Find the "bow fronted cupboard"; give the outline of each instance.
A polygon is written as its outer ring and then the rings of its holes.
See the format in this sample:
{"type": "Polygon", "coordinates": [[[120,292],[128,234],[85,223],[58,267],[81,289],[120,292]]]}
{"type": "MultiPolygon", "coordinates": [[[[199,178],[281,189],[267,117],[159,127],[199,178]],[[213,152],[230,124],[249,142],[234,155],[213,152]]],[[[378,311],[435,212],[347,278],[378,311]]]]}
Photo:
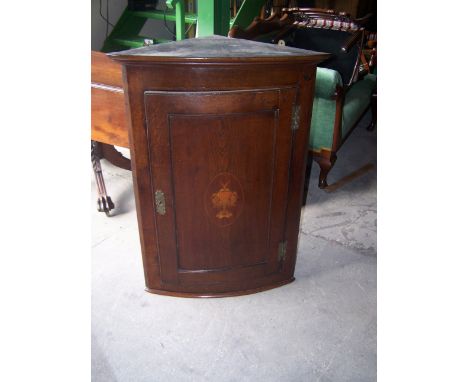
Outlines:
{"type": "Polygon", "coordinates": [[[213,36],[157,45],[115,53],[109,56],[123,65],[123,73],[135,194],[147,291],[163,294],[198,297],[239,295],[269,289],[293,281],[312,104],[317,63],[326,58],[327,54],[242,40],[213,36]]]}

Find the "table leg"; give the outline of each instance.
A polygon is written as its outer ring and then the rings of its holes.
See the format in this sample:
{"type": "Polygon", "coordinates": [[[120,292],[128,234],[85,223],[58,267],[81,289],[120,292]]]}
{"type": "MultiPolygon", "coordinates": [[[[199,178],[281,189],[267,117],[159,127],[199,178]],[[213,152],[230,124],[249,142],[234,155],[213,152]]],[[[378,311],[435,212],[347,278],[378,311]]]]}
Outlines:
{"type": "Polygon", "coordinates": [[[93,169],[95,176],[98,194],[97,206],[99,212],[105,212],[107,216],[110,216],[110,212],[115,206],[111,199],[107,194],[106,190],[103,176],[100,162],[101,156],[101,144],[95,141],[91,141],[91,157],[93,169]]]}

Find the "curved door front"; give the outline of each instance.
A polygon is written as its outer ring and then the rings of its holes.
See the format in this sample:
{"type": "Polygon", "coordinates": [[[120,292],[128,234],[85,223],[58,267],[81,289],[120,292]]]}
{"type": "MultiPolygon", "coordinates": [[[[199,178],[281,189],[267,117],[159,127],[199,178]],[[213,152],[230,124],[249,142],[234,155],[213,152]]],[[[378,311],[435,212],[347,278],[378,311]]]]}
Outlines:
{"type": "Polygon", "coordinates": [[[296,87],[250,91],[182,92],[146,91],[144,96],[151,180],[153,190],[157,242],[161,280],[167,290],[201,293],[205,291],[225,292],[259,287],[282,270],[281,250],[284,241],[291,158],[293,147],[292,111],[297,91],[296,87]]]}

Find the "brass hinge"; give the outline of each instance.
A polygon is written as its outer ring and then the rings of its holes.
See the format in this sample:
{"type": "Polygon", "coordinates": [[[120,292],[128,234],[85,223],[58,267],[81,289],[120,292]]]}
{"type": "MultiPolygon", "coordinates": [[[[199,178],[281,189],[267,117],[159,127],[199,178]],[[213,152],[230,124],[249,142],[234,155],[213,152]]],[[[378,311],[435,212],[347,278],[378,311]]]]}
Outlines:
{"type": "Polygon", "coordinates": [[[287,241],[282,241],[284,242],[280,242],[278,248],[278,259],[279,261],[283,261],[285,259],[286,255],[287,241]]]}
{"type": "Polygon", "coordinates": [[[292,111],[292,118],[291,127],[293,131],[298,130],[299,126],[300,118],[300,106],[296,105],[294,105],[292,111]]]}
{"type": "Polygon", "coordinates": [[[160,215],[164,215],[166,214],[165,197],[164,192],[160,190],[158,190],[155,192],[155,196],[156,212],[160,215]]]}

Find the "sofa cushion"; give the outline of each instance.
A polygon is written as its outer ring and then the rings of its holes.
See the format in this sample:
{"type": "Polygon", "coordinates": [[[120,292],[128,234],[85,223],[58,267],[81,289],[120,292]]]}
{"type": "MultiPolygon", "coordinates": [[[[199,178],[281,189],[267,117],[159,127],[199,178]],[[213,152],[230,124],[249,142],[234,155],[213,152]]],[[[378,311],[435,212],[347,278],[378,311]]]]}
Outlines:
{"type": "Polygon", "coordinates": [[[349,90],[345,96],[342,119],[342,136],[344,136],[354,125],[367,107],[369,106],[372,92],[376,87],[377,77],[373,74],[368,74],[361,80],[353,85],[349,90]]]}
{"type": "Polygon", "coordinates": [[[336,100],[330,98],[314,97],[310,135],[309,136],[309,148],[319,151],[322,148],[331,149],[333,138],[333,131],[335,116],[336,104],[336,100]]]}
{"type": "Polygon", "coordinates": [[[335,94],[337,85],[342,87],[342,80],[340,74],[336,71],[331,69],[318,67],[317,69],[315,87],[315,97],[327,98],[331,98],[335,94]]]}
{"type": "Polygon", "coordinates": [[[336,71],[331,69],[318,67],[317,69],[315,87],[315,96],[313,105],[313,109],[311,125],[311,132],[309,138],[309,146],[319,150],[322,146],[327,148],[331,147],[332,141],[335,112],[336,101],[332,98],[336,91],[337,85],[342,86],[342,82],[340,74],[336,71]]]}
{"type": "MultiPolygon", "coordinates": [[[[323,148],[330,150],[332,146],[336,104],[336,100],[331,98],[335,90],[337,83],[341,85],[341,79],[337,80],[338,73],[332,70],[323,68],[317,68],[316,85],[311,124],[311,129],[309,139],[309,148],[318,151],[323,148]]],[[[376,75],[369,74],[361,80],[351,86],[345,97],[342,119],[342,136],[344,136],[356,122],[364,110],[369,106],[371,94],[376,85],[376,75]]]]}

